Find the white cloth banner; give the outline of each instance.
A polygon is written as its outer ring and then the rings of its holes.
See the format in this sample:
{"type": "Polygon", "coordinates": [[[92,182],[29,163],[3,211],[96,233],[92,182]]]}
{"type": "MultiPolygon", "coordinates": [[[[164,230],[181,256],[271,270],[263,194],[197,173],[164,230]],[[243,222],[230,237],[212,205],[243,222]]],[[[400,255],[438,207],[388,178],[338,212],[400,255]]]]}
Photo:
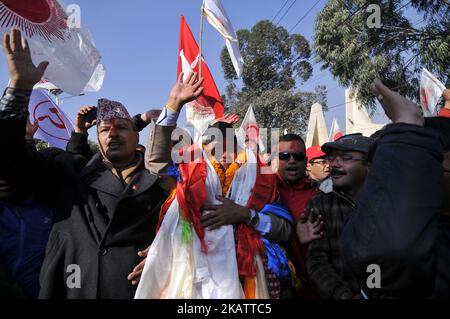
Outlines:
{"type": "Polygon", "coordinates": [[[244,61],[241,55],[238,42],[238,39],[230,20],[220,0],[205,0],[202,9],[203,14],[211,25],[225,38],[226,46],[230,56],[238,78],[242,76],[244,61]]]}
{"type": "MultiPolygon", "coordinates": [[[[98,64],[98,65],[91,78],[84,89],[83,92],[96,92],[100,91],[103,85],[104,79],[106,74],[106,70],[103,64],[98,64]]],[[[50,90],[59,90],[59,88],[55,85],[44,78],[39,82],[35,85],[33,89],[37,90],[41,89],[50,90]]]]}
{"type": "Polygon", "coordinates": [[[48,142],[51,147],[56,147],[65,150],[71,134],[73,130],[73,125],[65,113],[58,107],[44,90],[33,90],[30,100],[29,107],[30,118],[29,119],[32,124],[36,119],[40,127],[33,138],[48,142]]]}
{"type": "Polygon", "coordinates": [[[442,94],[445,89],[445,87],[434,75],[424,68],[423,67],[421,75],[421,81],[420,96],[421,104],[425,117],[437,116],[439,110],[437,107],[439,100],[442,96],[442,94]]]}
{"type": "Polygon", "coordinates": [[[101,57],[93,42],[89,32],[76,23],[73,25],[68,22],[76,22],[77,16],[67,15],[65,5],[55,0],[30,1],[26,0],[1,0],[0,5],[0,36],[3,37],[4,33],[9,31],[14,27],[22,30],[22,35],[28,39],[34,65],[46,61],[50,63],[45,73],[44,78],[66,93],[73,95],[79,95],[86,87],[96,69],[101,57]]]}

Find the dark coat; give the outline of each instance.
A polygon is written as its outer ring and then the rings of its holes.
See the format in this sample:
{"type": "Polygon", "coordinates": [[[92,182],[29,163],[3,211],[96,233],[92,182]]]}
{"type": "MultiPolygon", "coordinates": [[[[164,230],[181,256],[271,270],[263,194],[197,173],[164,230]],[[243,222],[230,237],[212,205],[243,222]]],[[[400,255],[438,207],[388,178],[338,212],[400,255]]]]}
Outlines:
{"type": "Polygon", "coordinates": [[[160,207],[166,197],[164,191],[156,184],[157,178],[144,169],[143,158],[140,167],[142,168],[134,175],[130,184],[124,186],[101,161],[99,155],[94,156],[86,166],[80,165],[81,159],[70,154],[53,158],[47,158],[36,152],[29,152],[25,146],[25,134],[26,112],[23,105],[15,103],[15,99],[1,102],[8,105],[7,111],[0,111],[0,149],[4,150],[0,157],[0,178],[8,183],[26,185],[26,190],[47,202],[54,212],[54,225],[51,232],[41,273],[41,298],[133,298],[136,287],[127,280],[127,276],[142,259],[137,255],[139,250],[147,248],[154,238],[160,207]],[[69,288],[68,283],[77,283],[71,275],[75,274],[71,265],[79,266],[80,274],[80,288],[69,288]]]}
{"type": "Polygon", "coordinates": [[[155,184],[157,177],[143,170],[136,174],[129,185],[125,187],[103,164],[97,154],[81,172],[81,181],[77,181],[71,185],[67,184],[55,198],[54,211],[58,213],[51,233],[41,274],[41,298],[50,298],[64,296],[71,298],[133,298],[136,288],[127,280],[127,276],[142,259],[136,254],[150,245],[154,238],[160,207],[165,199],[164,191],[155,184]],[[66,284],[67,279],[71,272],[67,272],[67,267],[72,264],[79,265],[81,272],[81,288],[69,289],[66,284]]]}
{"type": "Polygon", "coordinates": [[[341,249],[347,263],[359,277],[362,291],[370,297],[396,297],[407,298],[430,297],[433,291],[436,272],[436,266],[438,231],[438,214],[442,197],[442,167],[443,149],[437,134],[429,129],[409,124],[390,124],[379,139],[370,172],[358,197],[355,208],[344,227],[341,239],[341,249]],[[379,265],[381,278],[380,287],[368,287],[367,280],[372,273],[366,269],[373,264],[379,265]]]}

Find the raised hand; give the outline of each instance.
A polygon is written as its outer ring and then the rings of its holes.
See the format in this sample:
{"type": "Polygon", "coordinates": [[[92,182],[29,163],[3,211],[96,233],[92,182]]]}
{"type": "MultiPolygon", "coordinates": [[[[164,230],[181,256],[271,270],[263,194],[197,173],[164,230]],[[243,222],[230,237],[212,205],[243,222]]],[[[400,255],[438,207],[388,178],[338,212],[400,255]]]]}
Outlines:
{"type": "Polygon", "coordinates": [[[179,112],[184,104],[192,101],[199,97],[203,91],[203,87],[201,87],[203,81],[203,77],[197,81],[197,73],[190,73],[186,80],[183,82],[183,73],[180,73],[177,83],[173,87],[170,93],[168,105],[174,111],[179,112]]]}
{"type": "Polygon", "coordinates": [[[391,90],[384,85],[380,80],[377,79],[372,83],[371,88],[372,92],[374,93],[382,106],[387,116],[395,123],[400,123],[413,124],[423,126],[424,124],[424,119],[421,111],[419,107],[414,103],[398,93],[391,90]]]}
{"type": "Polygon", "coordinates": [[[152,121],[156,121],[159,117],[161,113],[161,110],[159,109],[151,109],[146,112],[141,114],[141,118],[144,122],[149,123],[152,121]]]}
{"type": "Polygon", "coordinates": [[[76,113],[75,121],[75,125],[74,129],[76,133],[80,133],[84,134],[85,133],[91,128],[95,125],[97,124],[97,120],[90,121],[90,122],[86,121],[86,114],[92,110],[95,109],[95,106],[84,106],[86,107],[81,107],[77,114],[76,113]]]}
{"type": "Polygon", "coordinates": [[[233,113],[231,114],[227,114],[224,116],[215,120],[210,124],[213,125],[219,122],[224,122],[229,124],[233,126],[234,125],[240,121],[240,117],[237,114],[233,113]]]}
{"type": "Polygon", "coordinates": [[[3,40],[3,47],[7,62],[11,82],[10,85],[13,88],[31,90],[34,86],[34,85],[40,81],[49,63],[47,62],[41,62],[37,67],[33,64],[30,51],[27,40],[21,36],[20,30],[16,29],[12,29],[11,34],[5,33],[3,40]]]}

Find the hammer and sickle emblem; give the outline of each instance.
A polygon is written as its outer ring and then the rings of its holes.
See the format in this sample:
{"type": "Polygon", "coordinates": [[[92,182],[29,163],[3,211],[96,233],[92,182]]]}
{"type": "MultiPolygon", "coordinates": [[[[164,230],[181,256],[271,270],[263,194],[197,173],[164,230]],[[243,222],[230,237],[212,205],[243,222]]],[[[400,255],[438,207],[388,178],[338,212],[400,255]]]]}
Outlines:
{"type": "Polygon", "coordinates": [[[47,115],[42,116],[38,117],[38,121],[41,122],[47,119],[56,127],[60,129],[65,129],[66,127],[64,121],[62,120],[58,111],[56,108],[52,107],[53,108],[49,108],[50,112],[56,116],[57,118],[56,122],[51,116],[47,115]]]}

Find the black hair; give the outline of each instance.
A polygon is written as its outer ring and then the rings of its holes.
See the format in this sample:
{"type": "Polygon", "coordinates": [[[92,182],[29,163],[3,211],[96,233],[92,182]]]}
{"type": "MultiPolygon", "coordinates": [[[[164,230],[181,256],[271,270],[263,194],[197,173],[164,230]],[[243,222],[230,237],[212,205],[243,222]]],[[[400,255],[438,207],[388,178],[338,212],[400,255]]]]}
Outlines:
{"type": "Polygon", "coordinates": [[[291,134],[287,134],[280,137],[280,142],[286,142],[299,141],[303,143],[305,143],[301,136],[298,136],[300,135],[289,133],[291,134]]]}
{"type": "MultiPolygon", "coordinates": [[[[215,137],[212,133],[213,132],[209,131],[212,128],[220,130],[221,133],[224,138],[227,138],[227,130],[232,129],[233,129],[233,126],[231,124],[224,122],[218,122],[209,127],[207,132],[206,133],[208,143],[214,141],[215,137]]],[[[235,134],[233,134],[234,144],[236,147],[237,145],[237,138],[235,134]]]]}
{"type": "Polygon", "coordinates": [[[225,122],[220,121],[215,123],[211,126],[210,127],[219,129],[222,133],[226,133],[226,130],[234,127],[230,124],[226,122],[225,122]]]}
{"type": "Polygon", "coordinates": [[[305,142],[302,137],[296,134],[289,133],[291,134],[287,134],[280,137],[279,142],[290,142],[297,141],[304,145],[306,149],[306,146],[305,142]]]}

